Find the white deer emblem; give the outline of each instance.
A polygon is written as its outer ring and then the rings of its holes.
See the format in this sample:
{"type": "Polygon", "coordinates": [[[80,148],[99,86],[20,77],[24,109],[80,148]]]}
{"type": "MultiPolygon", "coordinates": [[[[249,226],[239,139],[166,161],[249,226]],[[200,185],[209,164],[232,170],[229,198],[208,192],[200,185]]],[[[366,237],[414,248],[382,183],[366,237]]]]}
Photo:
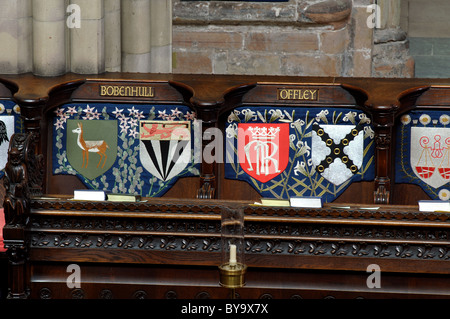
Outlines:
{"type": "Polygon", "coordinates": [[[82,124],[78,122],[78,127],[71,132],[78,134],[77,141],[77,145],[81,148],[83,157],[83,161],[82,168],[87,168],[89,159],[89,152],[96,153],[100,155],[100,160],[96,168],[98,168],[104,157],[102,168],[103,168],[107,159],[106,150],[109,146],[107,144],[104,140],[90,141],[86,141],[83,137],[83,131],[82,124]]]}

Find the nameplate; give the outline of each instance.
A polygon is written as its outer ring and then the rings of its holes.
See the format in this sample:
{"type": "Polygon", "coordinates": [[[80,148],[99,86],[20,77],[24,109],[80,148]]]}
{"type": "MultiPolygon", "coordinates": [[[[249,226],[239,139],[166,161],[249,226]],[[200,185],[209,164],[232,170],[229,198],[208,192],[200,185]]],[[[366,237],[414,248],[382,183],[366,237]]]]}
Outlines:
{"type": "Polygon", "coordinates": [[[154,87],[146,86],[129,86],[107,85],[100,85],[100,96],[123,97],[143,97],[152,98],[155,96],[155,92],[154,87]]]}
{"type": "Polygon", "coordinates": [[[298,100],[313,101],[318,101],[318,97],[319,89],[299,88],[292,89],[284,88],[282,89],[278,89],[278,100],[298,100]]]}

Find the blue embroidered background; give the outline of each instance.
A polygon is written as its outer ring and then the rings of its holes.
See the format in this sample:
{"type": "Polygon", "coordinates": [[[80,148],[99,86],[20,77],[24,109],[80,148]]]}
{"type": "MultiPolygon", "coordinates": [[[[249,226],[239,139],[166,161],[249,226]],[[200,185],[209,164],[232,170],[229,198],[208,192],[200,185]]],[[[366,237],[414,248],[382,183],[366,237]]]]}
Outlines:
{"type": "Polygon", "coordinates": [[[8,100],[0,100],[0,116],[14,116],[14,121],[15,127],[14,132],[17,133],[24,133],[25,131],[24,127],[23,122],[20,115],[20,107],[14,101],[8,100]]]}
{"type": "MultiPolygon", "coordinates": [[[[200,164],[194,163],[192,146],[192,160],[180,174],[175,178],[165,181],[156,178],[141,166],[139,155],[139,120],[195,121],[195,113],[189,108],[185,106],[163,105],[140,105],[92,103],[90,104],[70,104],[64,105],[54,111],[55,115],[53,121],[53,174],[62,174],[75,175],[90,189],[99,189],[117,193],[138,194],[145,197],[154,197],[161,196],[172,187],[179,177],[198,176],[200,164]],[[106,173],[92,180],[85,177],[71,167],[67,159],[66,141],[67,133],[66,127],[68,119],[87,120],[116,120],[118,125],[117,156],[115,163],[106,173]]],[[[193,125],[191,125],[191,147],[194,142],[193,125]]]]}
{"type": "Polygon", "coordinates": [[[370,125],[371,121],[363,112],[352,109],[344,109],[330,108],[311,111],[306,108],[292,108],[286,107],[281,109],[272,107],[242,107],[236,109],[229,114],[226,126],[226,144],[225,177],[231,179],[236,179],[246,181],[256,189],[262,197],[281,198],[289,198],[293,196],[321,196],[323,202],[331,202],[339,196],[352,182],[374,180],[374,164],[374,133],[370,125]],[[351,178],[342,184],[337,186],[327,181],[313,169],[311,157],[311,145],[312,127],[315,122],[319,124],[352,125],[361,124],[364,130],[364,151],[363,163],[360,170],[351,178]],[[289,161],[286,168],[282,173],[266,183],[262,183],[249,176],[239,165],[237,155],[237,129],[238,123],[290,123],[290,139],[289,161]]]}

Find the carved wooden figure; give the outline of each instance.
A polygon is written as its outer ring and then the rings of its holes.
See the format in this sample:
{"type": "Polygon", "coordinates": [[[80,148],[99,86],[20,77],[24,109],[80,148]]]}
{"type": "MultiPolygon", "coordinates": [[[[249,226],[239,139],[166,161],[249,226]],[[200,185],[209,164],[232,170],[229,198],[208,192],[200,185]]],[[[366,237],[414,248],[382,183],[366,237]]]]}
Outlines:
{"type": "Polygon", "coordinates": [[[6,224],[13,226],[25,225],[27,220],[29,211],[28,180],[27,168],[23,161],[23,155],[18,148],[14,147],[9,150],[8,159],[5,169],[5,176],[4,183],[6,190],[6,194],[4,203],[5,219],[6,224]]]}

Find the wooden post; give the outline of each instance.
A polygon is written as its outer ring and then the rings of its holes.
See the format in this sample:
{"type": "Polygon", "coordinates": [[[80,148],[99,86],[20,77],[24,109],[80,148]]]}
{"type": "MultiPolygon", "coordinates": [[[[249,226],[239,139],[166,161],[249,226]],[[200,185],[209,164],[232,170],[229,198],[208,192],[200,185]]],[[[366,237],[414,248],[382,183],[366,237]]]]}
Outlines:
{"type": "Polygon", "coordinates": [[[379,204],[389,204],[391,185],[391,168],[393,132],[395,109],[393,106],[384,110],[375,110],[373,117],[373,125],[375,133],[376,151],[375,157],[377,165],[376,166],[375,188],[374,195],[374,203],[379,204]]]}

